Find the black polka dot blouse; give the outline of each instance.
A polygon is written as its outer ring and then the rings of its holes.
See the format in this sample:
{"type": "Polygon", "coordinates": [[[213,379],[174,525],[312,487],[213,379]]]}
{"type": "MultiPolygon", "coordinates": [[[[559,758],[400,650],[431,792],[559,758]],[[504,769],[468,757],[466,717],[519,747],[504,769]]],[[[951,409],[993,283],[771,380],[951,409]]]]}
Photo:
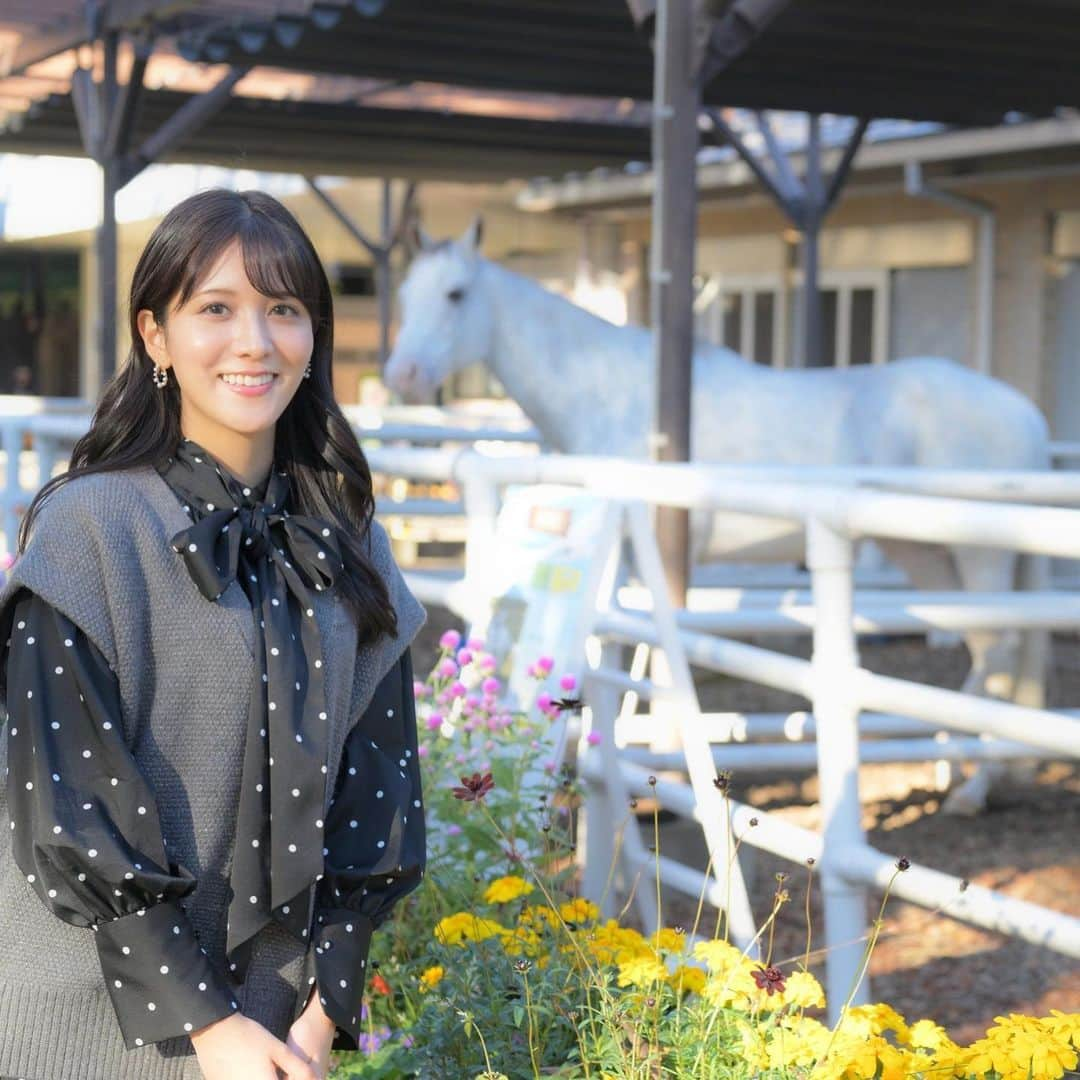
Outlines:
{"type": "MultiPolygon", "coordinates": [[[[94,930],[103,977],[128,1045],[143,1045],[193,1033],[239,1008],[232,979],[204,951],[180,902],[196,889],[196,879],[168,859],[154,796],[122,738],[119,684],[103,655],[71,619],[25,588],[17,598],[7,665],[9,711],[7,784],[13,857],[42,902],[64,922],[94,930]]],[[[399,900],[421,883],[426,853],[411,660],[408,648],[378,686],[372,701],[345,744],[324,836],[324,873],[315,912],[303,1000],[315,989],[337,1027],[333,1047],[340,1050],[357,1050],[370,938],[399,900]],[[376,872],[377,865],[394,867],[393,875],[376,872]]]]}

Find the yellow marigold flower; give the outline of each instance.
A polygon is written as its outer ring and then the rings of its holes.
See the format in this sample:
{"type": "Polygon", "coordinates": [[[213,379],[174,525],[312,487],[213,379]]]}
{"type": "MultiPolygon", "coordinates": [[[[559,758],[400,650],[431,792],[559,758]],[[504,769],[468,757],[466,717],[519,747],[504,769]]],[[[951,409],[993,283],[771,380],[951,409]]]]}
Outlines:
{"type": "Polygon", "coordinates": [[[882,1047],[888,1045],[879,1035],[868,1038],[838,1036],[830,1053],[830,1059],[834,1062],[843,1064],[843,1071],[835,1074],[848,1080],[866,1080],[875,1076],[877,1072],[879,1053],[882,1047]]]}
{"type": "Polygon", "coordinates": [[[824,1007],[825,1003],[824,991],[817,979],[808,972],[797,971],[786,977],[784,991],[776,996],[780,998],[783,1004],[798,1008],[824,1007]]]}
{"type": "Polygon", "coordinates": [[[726,971],[747,961],[741,950],[725,941],[717,939],[695,943],[693,950],[693,957],[705,961],[711,972],[718,974],[726,971]]]}
{"type": "Polygon", "coordinates": [[[483,898],[485,902],[501,904],[509,902],[534,891],[534,886],[520,877],[513,875],[507,875],[494,880],[488,885],[483,898]]]}
{"type": "Polygon", "coordinates": [[[557,929],[561,926],[557,914],[551,907],[544,905],[528,905],[522,912],[518,919],[519,924],[539,930],[546,928],[557,929]]]}
{"type": "Polygon", "coordinates": [[[618,987],[634,986],[647,987],[654,983],[666,980],[668,973],[666,966],[654,957],[638,957],[620,965],[617,982],[618,987]]]}
{"type": "Polygon", "coordinates": [[[600,912],[596,904],[582,897],[578,897],[560,905],[559,911],[563,919],[569,923],[594,922],[599,916],[600,912]]]}
{"type": "Polygon", "coordinates": [[[696,966],[679,965],[668,978],[669,984],[678,991],[686,993],[693,992],[700,993],[706,982],[706,973],[696,966]]]}
{"type": "Polygon", "coordinates": [[[419,979],[421,992],[425,992],[436,986],[442,979],[444,975],[444,968],[440,965],[427,968],[422,974],[419,979]]]}
{"type": "Polygon", "coordinates": [[[657,931],[651,938],[651,943],[654,949],[677,953],[683,952],[686,935],[684,931],[664,927],[657,931]]]}
{"type": "Polygon", "coordinates": [[[716,974],[709,978],[701,994],[704,999],[717,1006],[744,1005],[757,994],[758,988],[753,976],[753,966],[747,962],[733,968],[726,972],[716,974]]]}
{"type": "Polygon", "coordinates": [[[437,923],[434,931],[436,939],[444,944],[463,944],[467,940],[481,940],[506,932],[503,927],[492,920],[479,918],[468,912],[461,912],[444,918],[437,923]]]}
{"type": "Polygon", "coordinates": [[[615,964],[624,963],[639,956],[655,956],[655,952],[638,931],[628,928],[620,927],[615,919],[609,919],[606,923],[588,927],[578,934],[578,942],[592,952],[599,962],[615,964]]]}
{"type": "Polygon", "coordinates": [[[1043,1018],[1042,1022],[1043,1026],[1056,1036],[1067,1041],[1071,1041],[1075,1045],[1080,1047],[1080,1012],[1072,1013],[1064,1013],[1056,1009],[1051,1009],[1049,1017],[1043,1018]]]}
{"type": "Polygon", "coordinates": [[[961,1055],[960,1062],[965,1075],[974,1074],[981,1077],[986,1073],[994,1071],[1004,1076],[1013,1074],[1014,1068],[1007,1045],[1002,1041],[985,1038],[971,1044],[966,1053],[961,1055]]]}
{"type": "Polygon", "coordinates": [[[907,1041],[909,1045],[934,1051],[955,1049],[955,1045],[949,1038],[944,1028],[928,1019],[921,1019],[909,1027],[907,1041]]]}
{"type": "Polygon", "coordinates": [[[520,926],[512,930],[505,931],[502,936],[502,942],[504,950],[508,955],[518,956],[522,955],[533,956],[539,955],[542,949],[540,936],[530,928],[520,926]]]}

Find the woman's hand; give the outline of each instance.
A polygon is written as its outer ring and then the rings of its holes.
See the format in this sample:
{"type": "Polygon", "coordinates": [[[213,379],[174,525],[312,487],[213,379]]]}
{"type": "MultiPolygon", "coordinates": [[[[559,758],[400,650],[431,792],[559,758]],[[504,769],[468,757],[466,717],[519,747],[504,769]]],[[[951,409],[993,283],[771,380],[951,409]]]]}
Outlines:
{"type": "Polygon", "coordinates": [[[324,1080],[329,1070],[331,1049],[336,1029],[334,1022],[325,1014],[319,1001],[317,985],[312,991],[307,1006],[290,1028],[286,1041],[287,1047],[310,1063],[320,1080],[324,1080]]]}
{"type": "Polygon", "coordinates": [[[288,1080],[324,1080],[325,1071],[318,1071],[293,1049],[279,1040],[261,1024],[240,1013],[234,1013],[195,1032],[191,1039],[204,1080],[232,1080],[240,1075],[247,1080],[278,1080],[282,1075],[288,1080]]]}

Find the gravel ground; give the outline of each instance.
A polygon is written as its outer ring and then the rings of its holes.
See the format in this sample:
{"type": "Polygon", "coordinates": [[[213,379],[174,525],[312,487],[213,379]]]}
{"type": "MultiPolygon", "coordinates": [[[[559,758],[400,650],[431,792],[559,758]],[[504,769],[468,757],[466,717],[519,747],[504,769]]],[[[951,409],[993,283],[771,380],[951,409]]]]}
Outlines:
{"type": "MultiPolygon", "coordinates": [[[[869,842],[881,850],[1019,898],[1075,916],[1080,915],[1080,769],[1074,763],[1044,762],[1031,782],[1011,786],[991,809],[973,820],[935,813],[942,802],[931,764],[863,766],[860,773],[863,820],[869,842]]],[[[1080,1010],[1080,962],[1043,948],[968,926],[944,915],[891,899],[869,969],[873,999],[887,1001],[911,1020],[928,1015],[946,1026],[954,1039],[964,1042],[979,1038],[997,1015],[1015,1011],[1044,1015],[1049,1009],[1080,1010]]],[[[955,689],[961,685],[969,664],[964,645],[929,650],[919,638],[865,639],[860,645],[861,662],[870,670],[955,689]]],[[[750,896],[759,921],[771,911],[775,872],[788,871],[791,900],[777,918],[774,959],[801,957],[806,944],[806,869],[756,851],[750,896]]],[[[733,797],[810,828],[819,825],[816,778],[807,774],[788,773],[733,781],[733,797]]],[[[800,697],[695,669],[702,706],[715,710],[782,711],[809,707],[800,697]]],[[[1047,699],[1048,707],[1080,707],[1080,637],[1056,634],[1047,699]]],[[[441,632],[462,624],[444,609],[431,608],[429,619],[413,649],[418,678],[431,668],[441,632]]],[[[669,892],[664,899],[664,923],[691,926],[697,902],[669,892]]],[[[823,942],[820,892],[815,881],[811,893],[813,942],[823,942]]],[[[808,640],[781,643],[769,644],[791,655],[809,656],[808,640]]],[[[662,827],[660,845],[683,829],[679,823],[662,827]]],[[[880,897],[868,900],[868,922],[876,916],[880,897]]],[[[652,810],[644,820],[651,832],[652,810]]],[[[633,909],[624,920],[633,925],[633,909]]]]}

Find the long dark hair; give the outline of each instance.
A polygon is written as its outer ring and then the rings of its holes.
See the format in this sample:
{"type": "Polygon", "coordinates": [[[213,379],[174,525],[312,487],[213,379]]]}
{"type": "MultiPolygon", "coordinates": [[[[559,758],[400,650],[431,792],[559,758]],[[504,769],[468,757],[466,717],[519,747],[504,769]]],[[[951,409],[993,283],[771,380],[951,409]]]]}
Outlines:
{"type": "Polygon", "coordinates": [[[384,632],[397,637],[396,615],[385,583],[360,545],[375,512],[370,469],[360,445],[334,397],[332,386],[333,310],[329,283],[313,244],[291,213],[280,202],[262,192],[212,189],[191,196],[173,207],[151,234],[133,274],[129,303],[130,350],[126,361],[104,387],[87,433],[74,445],[68,471],[47,481],[35,495],[18,530],[17,553],[23,552],[39,505],[57,487],[82,475],[159,465],[175,452],[181,442],[180,393],[175,378],[159,390],[150,376],[153,368],[137,326],[138,311],[148,308],[163,327],[171,304],[183,305],[230,241],[240,240],[245,270],[254,288],[268,296],[291,295],[302,301],[312,317],[314,338],[310,377],[304,379],[275,427],[275,465],[288,473],[292,512],[331,519],[342,528],[345,571],[340,580],[341,595],[357,619],[360,645],[376,640],[384,632]]]}

